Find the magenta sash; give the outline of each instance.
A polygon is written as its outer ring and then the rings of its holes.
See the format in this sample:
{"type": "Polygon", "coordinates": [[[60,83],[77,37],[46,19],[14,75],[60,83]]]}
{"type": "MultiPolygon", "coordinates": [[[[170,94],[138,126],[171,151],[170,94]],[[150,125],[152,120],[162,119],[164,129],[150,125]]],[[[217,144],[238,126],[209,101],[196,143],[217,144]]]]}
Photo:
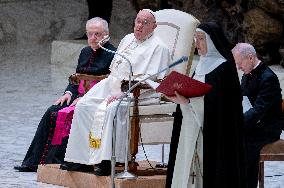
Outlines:
{"type": "Polygon", "coordinates": [[[53,138],[51,144],[54,145],[61,145],[62,143],[62,139],[67,136],[69,136],[70,131],[71,127],[72,120],[75,107],[76,106],[71,106],[73,107],[66,107],[58,111],[58,115],[56,121],[56,125],[53,138]]]}
{"type": "MultiPolygon", "coordinates": [[[[75,106],[68,106],[58,111],[58,113],[56,121],[56,125],[53,138],[51,144],[54,145],[61,145],[62,143],[62,139],[65,137],[69,136],[74,112],[75,106]]],[[[83,95],[97,83],[97,81],[96,80],[92,81],[89,81],[81,80],[78,88],[79,95],[83,95]]]]}

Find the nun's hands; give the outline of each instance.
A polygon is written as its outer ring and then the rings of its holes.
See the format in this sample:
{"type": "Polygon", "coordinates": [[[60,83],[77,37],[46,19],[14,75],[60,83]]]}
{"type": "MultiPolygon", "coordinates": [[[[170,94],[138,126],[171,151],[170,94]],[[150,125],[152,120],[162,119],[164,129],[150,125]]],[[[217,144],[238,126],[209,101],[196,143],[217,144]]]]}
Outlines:
{"type": "Polygon", "coordinates": [[[165,97],[177,104],[188,104],[190,101],[190,99],[185,97],[181,95],[177,92],[175,90],[175,95],[177,96],[173,96],[171,97],[167,96],[165,97]]]}

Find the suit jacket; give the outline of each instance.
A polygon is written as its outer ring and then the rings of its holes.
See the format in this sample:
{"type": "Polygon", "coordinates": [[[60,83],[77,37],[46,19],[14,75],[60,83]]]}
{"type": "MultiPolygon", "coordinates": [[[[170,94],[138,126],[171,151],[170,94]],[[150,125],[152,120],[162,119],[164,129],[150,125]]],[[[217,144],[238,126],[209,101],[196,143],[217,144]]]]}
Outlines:
{"type": "Polygon", "coordinates": [[[256,138],[273,139],[279,139],[281,132],[281,121],[280,117],[282,108],[281,109],[282,99],[281,90],[280,86],[279,81],[275,73],[268,67],[264,63],[260,63],[251,73],[243,76],[241,85],[242,91],[243,96],[247,96],[251,103],[253,108],[244,113],[244,123],[246,131],[247,136],[256,138]]]}
{"type": "MultiPolygon", "coordinates": [[[[97,52],[94,52],[92,48],[88,46],[82,49],[78,60],[78,64],[76,69],[76,73],[81,73],[93,75],[100,75],[107,74],[111,71],[109,71],[109,67],[111,63],[114,56],[114,54],[107,52],[100,48],[95,51],[97,52]]],[[[72,93],[72,100],[78,97],[78,85],[73,84],[69,84],[65,90],[66,91],[71,91],[72,93]]],[[[108,42],[104,45],[104,47],[113,51],[116,51],[116,49],[113,45],[108,42]]]]}

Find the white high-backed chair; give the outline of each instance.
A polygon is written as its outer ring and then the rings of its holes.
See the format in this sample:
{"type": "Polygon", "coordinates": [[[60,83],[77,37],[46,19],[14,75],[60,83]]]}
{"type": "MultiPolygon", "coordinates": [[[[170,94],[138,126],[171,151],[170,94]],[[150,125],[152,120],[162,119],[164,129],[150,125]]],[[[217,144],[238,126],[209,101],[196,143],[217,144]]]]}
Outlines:
{"type": "MultiPolygon", "coordinates": [[[[162,101],[158,104],[144,105],[139,105],[139,98],[140,92],[139,87],[134,89],[133,94],[136,100],[132,109],[131,128],[130,151],[131,155],[130,171],[136,171],[135,161],[138,150],[139,138],[141,143],[148,144],[170,143],[172,130],[173,118],[171,115],[176,109],[176,103],[162,101]]],[[[189,75],[190,70],[193,58],[194,48],[194,33],[199,22],[196,18],[189,14],[175,9],[163,9],[155,12],[156,20],[158,25],[153,34],[157,36],[169,47],[171,53],[171,57],[174,62],[183,56],[189,56],[189,61],[172,68],[171,71],[174,70],[183,74],[189,75]]]]}

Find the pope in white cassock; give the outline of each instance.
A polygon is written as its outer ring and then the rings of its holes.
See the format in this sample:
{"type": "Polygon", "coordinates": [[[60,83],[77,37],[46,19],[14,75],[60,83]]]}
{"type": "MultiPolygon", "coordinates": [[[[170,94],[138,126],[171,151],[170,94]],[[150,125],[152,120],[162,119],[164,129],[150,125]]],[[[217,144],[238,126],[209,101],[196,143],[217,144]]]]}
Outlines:
{"type": "MultiPolygon", "coordinates": [[[[114,101],[119,98],[122,94],[120,86],[122,80],[128,80],[129,76],[129,66],[126,60],[117,55],[115,55],[110,67],[111,74],[108,77],[97,84],[77,103],[74,114],[69,138],[65,156],[66,163],[60,166],[62,169],[71,170],[80,170],[84,171],[78,163],[85,165],[92,165],[101,163],[103,161],[111,159],[112,151],[112,132],[113,126],[112,122],[113,114],[109,111],[113,112],[116,106],[114,101]]],[[[151,10],[143,9],[137,15],[135,20],[134,33],[129,34],[122,39],[118,47],[117,52],[123,55],[130,60],[133,71],[133,75],[139,79],[145,78],[148,75],[154,74],[168,66],[170,62],[170,53],[168,48],[152,33],[156,27],[156,23],[154,14],[151,10]]],[[[101,167],[107,169],[102,172],[96,175],[110,175],[110,160],[107,166],[101,167]]],[[[156,77],[162,79],[166,73],[162,73],[156,77]]],[[[117,156],[119,161],[124,159],[123,156],[117,156]]],[[[120,125],[117,126],[126,126],[120,125]]]]}

